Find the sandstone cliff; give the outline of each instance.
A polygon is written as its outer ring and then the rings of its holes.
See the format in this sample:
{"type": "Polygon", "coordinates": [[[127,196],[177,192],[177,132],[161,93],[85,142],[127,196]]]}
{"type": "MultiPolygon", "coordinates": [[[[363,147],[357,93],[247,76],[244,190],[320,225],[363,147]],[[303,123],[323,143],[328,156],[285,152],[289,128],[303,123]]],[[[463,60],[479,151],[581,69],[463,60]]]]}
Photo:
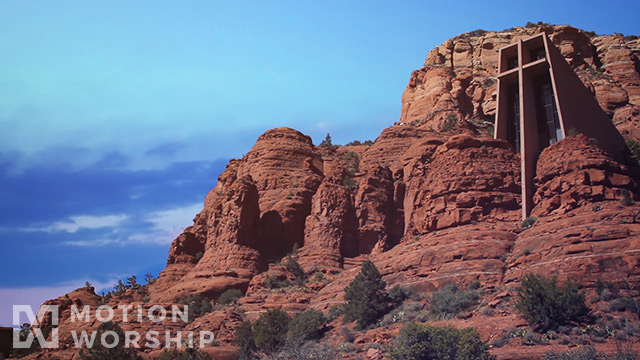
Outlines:
{"type": "MultiPolygon", "coordinates": [[[[343,302],[344,288],[355,276],[366,257],[375,262],[389,286],[399,284],[425,295],[450,282],[464,286],[477,281],[486,294],[483,304],[492,314],[475,311],[455,324],[477,326],[486,341],[504,334],[506,325],[523,326],[508,300],[523,274],[534,272],[578,280],[591,294],[597,282],[640,284],[640,206],[628,203],[640,195],[638,169],[615,161],[583,135],[571,136],[545,149],[538,160],[533,227],[522,230],[520,215],[520,158],[508,143],[488,137],[495,112],[495,78],[498,48],[537,32],[547,33],[626,138],[640,139],[640,42],[617,35],[594,36],[568,26],[542,26],[493,32],[471,32],[449,40],[429,52],[423,67],[413,72],[402,98],[401,120],[381,133],[372,146],[316,147],[308,136],[287,127],[266,131],[243,158],[230,161],[190,226],[172,242],[166,266],[155,283],[148,286],[148,303],[134,296],[111,299],[111,304],[172,304],[185,295],[197,295],[215,301],[226,289],[237,288],[246,294],[238,303],[247,319],[255,319],[267,309],[281,307],[293,315],[311,307],[325,311],[343,302]],[[294,281],[281,260],[297,246],[297,257],[307,274],[318,277],[303,287],[271,290],[267,281],[294,281]]],[[[233,357],[232,328],[242,321],[239,308],[220,308],[187,326],[214,329],[220,342],[211,353],[233,357]]],[[[399,330],[397,324],[361,333],[355,342],[387,344],[399,330]]],[[[502,359],[530,359],[542,355],[544,348],[523,351],[521,345],[491,350],[502,359]]],[[[74,326],[64,319],[61,324],[68,344],[68,330],[74,326]]],[[[329,339],[338,339],[338,322],[329,339]]],[[[137,324],[146,329],[163,325],[137,324]]],[[[85,295],[82,302],[98,303],[85,295]]]]}

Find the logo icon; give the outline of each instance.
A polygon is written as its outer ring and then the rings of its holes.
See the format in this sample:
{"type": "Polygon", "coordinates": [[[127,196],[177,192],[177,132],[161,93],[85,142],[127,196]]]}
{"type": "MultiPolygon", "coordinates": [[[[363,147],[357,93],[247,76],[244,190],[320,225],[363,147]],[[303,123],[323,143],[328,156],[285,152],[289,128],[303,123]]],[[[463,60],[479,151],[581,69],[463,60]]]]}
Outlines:
{"type": "Polygon", "coordinates": [[[47,341],[40,327],[34,327],[24,340],[20,338],[20,331],[14,330],[13,334],[13,347],[17,349],[31,348],[31,347],[35,338],[37,340],[41,348],[46,349],[58,348],[58,330],[59,310],[57,305],[45,305],[41,306],[37,314],[35,315],[30,305],[13,305],[13,326],[20,326],[20,315],[24,312],[31,324],[36,324],[40,325],[44,323],[47,316],[50,312],[51,316],[50,326],[52,326],[51,331],[51,339],[47,341]]]}

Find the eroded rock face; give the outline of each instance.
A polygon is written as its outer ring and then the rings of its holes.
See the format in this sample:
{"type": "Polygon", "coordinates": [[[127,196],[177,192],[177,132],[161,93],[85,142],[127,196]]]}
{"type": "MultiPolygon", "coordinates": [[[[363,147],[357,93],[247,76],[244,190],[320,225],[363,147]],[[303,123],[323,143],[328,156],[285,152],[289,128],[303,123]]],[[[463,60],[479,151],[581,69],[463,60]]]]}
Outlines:
{"type": "Polygon", "coordinates": [[[261,222],[261,252],[268,260],[275,260],[291,250],[294,244],[303,244],[305,219],[310,213],[312,197],[322,180],[322,159],[316,151],[311,138],[295,130],[287,128],[279,128],[268,131],[259,137],[255,145],[242,159],[237,173],[239,177],[249,175],[254,179],[258,191],[261,222]]]}
{"type": "Polygon", "coordinates": [[[188,228],[173,242],[167,266],[158,279],[150,288],[149,292],[153,301],[161,301],[174,300],[184,295],[195,294],[215,298],[228,288],[246,288],[251,277],[259,272],[265,265],[258,248],[259,224],[258,192],[252,179],[247,176],[236,180],[230,186],[220,186],[214,196],[208,196],[206,208],[196,216],[196,225],[188,228]]]}
{"type": "Polygon", "coordinates": [[[539,157],[534,185],[537,189],[533,199],[535,205],[532,211],[532,216],[544,216],[552,214],[562,214],[580,206],[590,205],[598,201],[622,199],[626,193],[630,198],[637,191],[638,184],[633,178],[637,178],[627,166],[619,164],[610,157],[586,136],[582,134],[566,138],[546,148],[539,157]]]}
{"type": "Polygon", "coordinates": [[[363,154],[361,162],[361,167],[365,170],[379,166],[388,167],[394,172],[402,167],[408,151],[412,145],[424,138],[429,136],[433,137],[437,135],[430,131],[409,126],[394,126],[383,130],[381,134],[376,140],[374,144],[363,154]]]}
{"type": "Polygon", "coordinates": [[[368,171],[363,177],[359,185],[358,191],[355,197],[356,201],[356,214],[358,221],[358,238],[357,251],[352,252],[351,256],[356,256],[360,254],[368,254],[372,252],[381,252],[387,250],[397,243],[401,234],[393,234],[394,217],[399,216],[394,205],[394,179],[390,169],[385,167],[376,167],[368,171]]]}
{"type": "Polygon", "coordinates": [[[343,184],[343,178],[338,176],[331,176],[325,178],[313,198],[311,213],[306,220],[304,245],[301,251],[300,263],[308,269],[313,266],[320,266],[332,268],[341,267],[343,256],[357,244],[357,225],[350,192],[343,184]]]}
{"type": "Polygon", "coordinates": [[[618,201],[599,202],[599,208],[584,207],[571,211],[568,215],[557,215],[540,218],[535,225],[519,234],[508,262],[508,268],[505,275],[505,284],[518,282],[523,275],[531,272],[548,276],[557,276],[561,279],[570,278],[587,287],[593,287],[598,279],[614,283],[624,289],[626,281],[636,285],[640,279],[640,223],[633,223],[633,215],[639,211],[638,206],[621,207],[618,201]]]}
{"type": "Polygon", "coordinates": [[[434,153],[413,164],[411,168],[404,171],[407,175],[407,194],[405,198],[406,220],[405,236],[417,234],[423,234],[436,230],[491,219],[513,221],[518,219],[520,207],[520,178],[519,159],[513,152],[510,145],[504,141],[485,138],[478,139],[467,135],[452,136],[445,144],[429,149],[434,153]]]}
{"type": "MultiPolygon", "coordinates": [[[[498,49],[540,32],[546,33],[585,84],[592,92],[603,109],[611,116],[620,119],[616,124],[621,132],[628,129],[625,107],[640,105],[640,82],[639,63],[640,45],[638,40],[625,40],[621,34],[594,36],[569,26],[542,25],[528,28],[518,27],[499,32],[487,32],[479,31],[463,34],[446,41],[429,52],[422,68],[413,72],[402,97],[401,124],[409,124],[427,129],[442,130],[451,125],[457,125],[458,130],[470,129],[482,132],[489,129],[495,115],[496,105],[496,76],[498,63],[498,49]]],[[[640,140],[634,132],[633,137],[640,140]]]]}
{"type": "Polygon", "coordinates": [[[268,131],[258,138],[255,146],[241,160],[232,160],[219,178],[216,187],[210,191],[205,200],[204,209],[194,218],[194,225],[188,228],[172,243],[166,268],[149,290],[152,301],[174,300],[185,294],[199,294],[213,299],[229,288],[246,289],[251,278],[266,267],[268,262],[276,260],[291,250],[294,244],[303,244],[304,222],[311,209],[311,199],[322,179],[322,162],[309,137],[295,130],[287,128],[279,128],[268,131]]]}

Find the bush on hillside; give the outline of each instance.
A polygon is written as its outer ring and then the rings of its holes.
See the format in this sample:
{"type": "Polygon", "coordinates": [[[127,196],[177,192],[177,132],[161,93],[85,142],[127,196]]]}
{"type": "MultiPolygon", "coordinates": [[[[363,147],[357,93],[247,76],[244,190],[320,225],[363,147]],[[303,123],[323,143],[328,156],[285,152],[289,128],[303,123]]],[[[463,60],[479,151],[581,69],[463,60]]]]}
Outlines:
{"type": "Polygon", "coordinates": [[[558,287],[556,277],[547,278],[533,274],[527,274],[522,280],[521,284],[518,288],[517,298],[515,307],[530,324],[540,331],[555,330],[560,326],[583,320],[589,314],[589,310],[585,303],[585,296],[583,292],[579,291],[578,286],[573,282],[568,279],[564,286],[558,287]]]}
{"type": "Polygon", "coordinates": [[[356,277],[345,289],[345,294],[344,298],[346,301],[343,308],[343,313],[348,321],[356,320],[358,328],[363,329],[374,323],[390,310],[390,300],[388,295],[385,291],[385,287],[386,283],[382,280],[381,275],[375,265],[369,259],[362,264],[361,271],[356,277]]]}
{"type": "Polygon", "coordinates": [[[434,293],[431,300],[431,309],[439,318],[444,319],[455,315],[461,312],[469,309],[477,304],[479,296],[477,290],[462,290],[454,283],[449,283],[434,293]]]}
{"type": "Polygon", "coordinates": [[[304,312],[296,316],[291,322],[289,328],[289,338],[303,341],[304,340],[316,340],[321,338],[323,334],[323,330],[326,320],[322,312],[314,309],[309,309],[304,312]]]}
{"type": "Polygon", "coordinates": [[[291,321],[291,317],[286,312],[279,308],[271,309],[261,315],[257,321],[253,325],[253,339],[258,350],[262,351],[266,354],[270,354],[279,350],[285,343],[287,339],[287,335],[291,321]]]}
{"type": "Polygon", "coordinates": [[[110,321],[99,324],[97,329],[95,340],[90,348],[80,350],[79,355],[81,360],[108,360],[112,359],[127,360],[141,360],[141,358],[133,348],[125,348],[125,334],[118,324],[110,321]],[[105,335],[105,345],[101,341],[103,334],[108,333],[114,333],[105,335]],[[108,346],[110,347],[105,346],[113,343],[117,341],[114,347],[108,346]]]}
{"type": "Polygon", "coordinates": [[[496,358],[488,353],[489,345],[481,340],[477,332],[474,328],[457,329],[452,327],[435,327],[430,325],[411,323],[402,328],[399,335],[395,341],[395,346],[390,348],[390,358],[394,360],[406,360],[429,359],[439,360],[452,359],[477,360],[490,360],[496,358]]]}
{"type": "Polygon", "coordinates": [[[237,289],[229,289],[222,293],[218,298],[218,303],[222,305],[226,305],[230,304],[234,302],[243,296],[243,292],[237,289]]]}

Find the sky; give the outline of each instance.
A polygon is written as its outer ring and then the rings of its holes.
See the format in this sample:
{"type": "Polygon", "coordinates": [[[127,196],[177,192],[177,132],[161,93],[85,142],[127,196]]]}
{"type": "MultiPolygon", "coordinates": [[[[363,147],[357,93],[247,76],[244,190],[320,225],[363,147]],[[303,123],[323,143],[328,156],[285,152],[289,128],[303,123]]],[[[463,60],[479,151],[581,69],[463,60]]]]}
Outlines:
{"type": "Polygon", "coordinates": [[[265,130],[282,126],[293,127],[311,136],[316,144],[329,132],[336,144],[377,138],[381,130],[399,120],[401,95],[413,70],[420,68],[428,51],[452,36],[477,29],[500,30],[536,21],[570,25],[601,34],[640,34],[639,1],[540,1],[532,9],[517,1],[348,1],[43,1],[1,0],[0,9],[0,267],[0,325],[12,325],[12,305],[27,304],[36,307],[45,300],[59,296],[90,281],[100,291],[108,291],[114,283],[133,274],[142,279],[147,272],[157,276],[164,266],[170,243],[192,220],[229,159],[242,157],[265,130]]]}

